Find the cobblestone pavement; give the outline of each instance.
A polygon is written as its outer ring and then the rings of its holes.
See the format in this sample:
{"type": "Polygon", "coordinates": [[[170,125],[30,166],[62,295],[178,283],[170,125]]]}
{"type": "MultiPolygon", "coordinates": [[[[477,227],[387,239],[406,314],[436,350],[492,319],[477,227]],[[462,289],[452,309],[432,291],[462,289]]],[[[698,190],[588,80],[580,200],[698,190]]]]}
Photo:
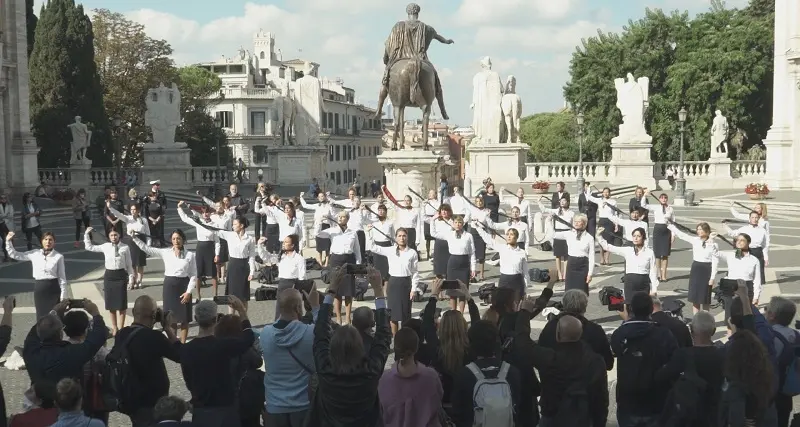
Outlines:
{"type": "MultiPolygon", "coordinates": [[[[772,237],[771,262],[766,272],[767,282],[760,301],[766,304],[771,296],[780,294],[800,301],[800,290],[798,283],[800,268],[796,260],[800,252],[800,242],[795,240],[799,233],[793,212],[775,208],[770,211],[772,237]]],[[[74,231],[71,218],[46,223],[44,228],[55,232],[58,240],[57,250],[65,255],[68,278],[71,283],[71,298],[89,298],[102,305],[102,256],[73,247],[74,231]]],[[[18,299],[18,307],[14,316],[14,330],[11,347],[22,345],[24,337],[34,321],[33,299],[29,263],[0,263],[0,281],[3,295],[15,295],[18,299]]],[[[587,317],[599,323],[610,333],[620,324],[619,316],[606,310],[597,300],[597,293],[602,286],[618,284],[623,265],[620,258],[612,256],[613,266],[598,268],[591,286],[592,292],[587,317]]],[[[659,287],[659,295],[664,301],[673,298],[685,299],[691,255],[690,246],[677,240],[670,262],[670,280],[659,287]]],[[[727,207],[719,206],[707,206],[676,208],[678,221],[689,226],[701,221],[708,221],[713,228],[720,229],[720,220],[731,217],[727,207]]],[[[28,384],[27,373],[0,369],[0,377],[5,393],[9,413],[20,411],[22,395],[28,384]]],[[[129,292],[130,306],[138,295],[147,294],[160,301],[163,265],[160,260],[149,259],[143,289],[129,292]]],[[[274,315],[274,302],[259,302],[251,301],[249,314],[254,324],[260,328],[270,323],[274,315]]],[[[177,364],[166,362],[172,382],[171,393],[189,398],[177,364]]],[[[551,253],[529,248],[531,267],[546,268],[553,266],[551,253]]],[[[721,310],[716,308],[712,311],[718,322],[717,338],[724,338],[725,332],[721,310]]],[[[178,221],[173,209],[167,220],[166,229],[187,228],[178,221]]],[[[126,417],[112,414],[110,425],[120,427],[130,425],[126,417]]],[[[497,267],[487,266],[486,281],[495,281],[499,273],[497,267]]],[[[540,317],[532,321],[534,339],[546,322],[540,317]]],[[[422,262],[421,266],[423,278],[430,277],[430,262],[422,262]]],[[[555,286],[555,299],[559,299],[563,292],[563,283],[555,286]]],[[[543,285],[537,284],[528,290],[530,294],[538,295],[543,285]]],[[[424,303],[414,303],[413,308],[416,316],[423,307],[424,303]]],[[[614,371],[609,375],[613,401],[614,371]]],[[[609,425],[615,425],[613,404],[609,425]]],[[[16,239],[17,249],[22,250],[21,239],[16,239]]],[[[372,304],[370,294],[365,302],[355,304],[372,304]]],[[[193,327],[190,331],[190,338],[198,331],[193,327]]],[[[210,295],[210,288],[202,290],[206,296],[210,295]]],[[[689,306],[685,310],[687,316],[691,316],[691,310],[689,306]]],[[[306,256],[314,256],[315,252],[310,249],[306,256]]],[[[479,284],[473,284],[472,291],[476,291],[479,284]]],[[[720,242],[722,250],[726,244],[720,242]]],[[[193,229],[189,236],[193,238],[193,229]]]]}

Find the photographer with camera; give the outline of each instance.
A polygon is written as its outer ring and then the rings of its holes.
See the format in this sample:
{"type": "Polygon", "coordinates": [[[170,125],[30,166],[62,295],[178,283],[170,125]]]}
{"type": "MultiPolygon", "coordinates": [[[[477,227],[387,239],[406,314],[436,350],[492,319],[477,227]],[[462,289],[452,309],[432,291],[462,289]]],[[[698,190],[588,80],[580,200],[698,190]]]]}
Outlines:
{"type": "Polygon", "coordinates": [[[165,358],[179,363],[181,344],[174,328],[171,313],[162,311],[151,296],[143,295],[135,300],[133,310],[133,324],[120,330],[117,335],[111,353],[126,353],[129,361],[130,370],[128,378],[130,381],[123,384],[126,391],[125,396],[116,396],[125,408],[124,412],[130,419],[133,427],[148,427],[154,422],[153,409],[158,399],[169,394],[170,382],[164,362],[165,358]],[[161,325],[161,330],[152,329],[157,323],[161,325]]]}
{"type": "MultiPolygon", "coordinates": [[[[667,328],[673,335],[677,343],[680,348],[692,346],[692,337],[688,327],[685,323],[668,311],[664,311],[661,300],[657,297],[653,297],[653,313],[651,317],[653,321],[667,328]]],[[[678,300],[677,302],[682,304],[682,302],[678,300]]]]}

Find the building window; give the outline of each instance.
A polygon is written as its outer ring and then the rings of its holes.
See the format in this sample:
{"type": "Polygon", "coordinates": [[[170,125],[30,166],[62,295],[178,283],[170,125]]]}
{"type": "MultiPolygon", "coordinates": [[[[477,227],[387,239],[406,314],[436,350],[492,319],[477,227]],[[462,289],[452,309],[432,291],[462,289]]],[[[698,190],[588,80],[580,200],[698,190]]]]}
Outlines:
{"type": "Polygon", "coordinates": [[[285,67],[281,67],[279,70],[279,78],[285,78],[285,71],[286,71],[285,67]]]}
{"type": "Polygon", "coordinates": [[[352,153],[351,151],[352,147],[351,145],[347,145],[346,148],[346,160],[351,160],[352,158],[352,153]]]}
{"type": "Polygon", "coordinates": [[[353,170],[351,170],[351,181],[354,182],[355,182],[358,176],[355,169],[353,170]]]}
{"type": "Polygon", "coordinates": [[[336,178],[335,180],[337,185],[341,185],[342,181],[341,180],[341,175],[340,171],[337,171],[335,172],[336,178]]]}
{"type": "Polygon", "coordinates": [[[333,127],[333,114],[332,112],[328,112],[327,115],[327,121],[328,127],[329,129],[333,127]]]}
{"type": "Polygon", "coordinates": [[[328,119],[327,121],[328,115],[324,113],[323,113],[321,117],[321,126],[323,129],[327,129],[328,127],[327,122],[328,124],[328,119]]]}
{"type": "Polygon", "coordinates": [[[330,172],[330,179],[331,181],[335,181],[335,174],[334,172],[330,172]]]}
{"type": "Polygon", "coordinates": [[[215,119],[219,119],[221,123],[221,127],[226,128],[233,128],[233,111],[217,111],[215,114],[215,119]]]}
{"type": "Polygon", "coordinates": [[[334,161],[334,147],[335,146],[331,145],[329,147],[329,161],[334,161]]]}
{"type": "Polygon", "coordinates": [[[359,146],[358,149],[358,157],[361,157],[361,146],[359,146]]]}
{"type": "Polygon", "coordinates": [[[344,178],[345,182],[349,183],[351,181],[350,172],[349,170],[345,170],[344,173],[344,178]]]}
{"type": "Polygon", "coordinates": [[[260,53],[260,59],[265,59],[265,53],[266,52],[262,51],[260,53]]]}
{"type": "Polygon", "coordinates": [[[266,113],[263,111],[252,111],[250,117],[250,135],[266,135],[266,113]]]}
{"type": "Polygon", "coordinates": [[[263,145],[252,146],[252,160],[253,164],[265,165],[269,163],[269,156],[267,151],[268,147],[263,145]]]}
{"type": "Polygon", "coordinates": [[[381,153],[381,148],[380,146],[376,146],[375,149],[375,153],[376,155],[380,155],[381,153]]]}
{"type": "Polygon", "coordinates": [[[341,150],[340,152],[341,146],[337,145],[335,149],[335,159],[336,161],[340,161],[341,159],[341,150]]]}
{"type": "Polygon", "coordinates": [[[339,113],[334,113],[334,122],[335,126],[334,127],[337,132],[339,129],[339,113]]]}
{"type": "Polygon", "coordinates": [[[354,116],[352,116],[352,124],[351,128],[353,129],[353,133],[356,134],[357,134],[358,126],[358,117],[354,116]]]}
{"type": "Polygon", "coordinates": [[[244,69],[242,65],[230,65],[229,68],[229,73],[234,74],[240,74],[244,73],[244,69]]]}

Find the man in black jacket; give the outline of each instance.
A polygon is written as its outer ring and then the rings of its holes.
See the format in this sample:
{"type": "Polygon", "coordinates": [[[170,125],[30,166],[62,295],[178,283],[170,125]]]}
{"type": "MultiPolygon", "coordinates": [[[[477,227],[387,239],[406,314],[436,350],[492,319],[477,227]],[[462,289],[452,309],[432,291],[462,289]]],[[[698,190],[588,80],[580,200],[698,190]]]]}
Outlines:
{"type": "Polygon", "coordinates": [[[638,292],[633,295],[630,305],[621,314],[625,322],[613,332],[611,339],[612,350],[618,359],[617,364],[618,369],[616,394],[617,406],[617,418],[619,427],[647,427],[656,426],[666,400],[669,389],[668,384],[656,381],[656,372],[668,362],[678,347],[675,338],[668,328],[652,321],[653,305],[652,298],[645,292],[638,292]]]}
{"type": "Polygon", "coordinates": [[[552,193],[551,200],[551,209],[558,209],[560,206],[560,200],[565,197],[569,200],[570,196],[568,192],[565,191],[565,182],[558,182],[556,185],[556,192],[552,193]]]}
{"type": "Polygon", "coordinates": [[[164,396],[159,399],[154,408],[154,414],[155,422],[151,427],[186,427],[194,425],[193,422],[181,421],[189,409],[188,402],[176,396],[164,396]]]}
{"type": "Polygon", "coordinates": [[[165,358],[176,362],[180,361],[181,344],[172,326],[169,313],[161,319],[162,331],[154,330],[158,311],[156,303],[150,296],[144,295],[136,299],[133,309],[133,325],[120,329],[115,340],[115,347],[127,343],[133,382],[129,385],[131,401],[126,403],[128,415],[133,427],[147,427],[155,421],[153,409],[159,399],[169,393],[170,383],[164,362],[165,358]],[[135,337],[129,335],[137,330],[135,337]]]}
{"type": "Polygon", "coordinates": [[[667,312],[663,311],[661,300],[656,297],[653,297],[653,313],[651,317],[651,320],[667,328],[674,336],[679,347],[691,347],[693,344],[692,336],[690,330],[684,322],[667,312]]]}
{"type": "Polygon", "coordinates": [[[577,318],[582,323],[582,331],[581,340],[590,346],[593,351],[604,359],[605,365],[607,370],[611,370],[614,365],[614,358],[605,331],[600,325],[585,318],[585,314],[588,304],[588,296],[582,290],[574,289],[566,292],[562,298],[563,309],[557,316],[548,322],[540,333],[538,343],[542,346],[548,348],[555,349],[557,344],[556,335],[556,331],[559,320],[565,316],[571,316],[577,318]]]}
{"type": "MultiPolygon", "coordinates": [[[[15,307],[15,298],[11,296],[5,298],[2,305],[3,307],[3,313],[2,320],[0,320],[0,355],[4,354],[11,340],[12,324],[12,312],[15,307]]],[[[7,419],[7,415],[3,389],[0,383],[0,427],[6,427],[7,419]]]]}
{"type": "Polygon", "coordinates": [[[589,182],[585,182],[584,186],[584,190],[578,197],[578,206],[579,212],[587,215],[588,222],[586,229],[592,236],[595,236],[597,220],[597,215],[598,205],[587,200],[586,193],[590,191],[591,185],[589,182]]]}
{"type": "Polygon", "coordinates": [[[84,342],[75,345],[63,340],[63,324],[61,319],[68,308],[69,300],[64,300],[56,305],[51,313],[41,318],[31,329],[25,340],[22,355],[32,383],[42,382],[54,386],[62,379],[69,378],[80,380],[84,374],[84,365],[91,360],[106,341],[108,334],[108,330],[96,305],[88,300],[83,300],[83,307],[92,317],[92,328],[88,333],[84,342]]]}
{"type": "Polygon", "coordinates": [[[244,216],[248,212],[250,208],[250,204],[248,200],[239,195],[238,190],[238,186],[232,183],[229,187],[229,193],[227,196],[230,200],[231,206],[236,210],[237,216],[244,216]]]}

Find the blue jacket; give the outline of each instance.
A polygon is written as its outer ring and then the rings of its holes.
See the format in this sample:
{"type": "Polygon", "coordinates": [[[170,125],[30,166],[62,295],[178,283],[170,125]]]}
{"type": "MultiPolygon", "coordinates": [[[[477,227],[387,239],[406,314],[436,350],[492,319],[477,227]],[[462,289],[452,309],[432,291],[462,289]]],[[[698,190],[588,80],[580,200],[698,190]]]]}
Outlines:
{"type": "Polygon", "coordinates": [[[105,427],[105,425],[100,419],[92,419],[84,415],[83,412],[79,410],[80,411],[68,412],[61,412],[58,417],[57,421],[51,427],[105,427]]]}
{"type": "MultiPolygon", "coordinates": [[[[264,328],[259,336],[265,362],[268,366],[266,370],[265,380],[266,398],[266,409],[268,413],[273,414],[296,412],[308,409],[310,405],[308,397],[308,387],[310,375],[309,370],[316,372],[313,356],[314,324],[306,324],[300,321],[290,321],[280,320],[264,328]],[[289,348],[299,361],[295,360],[289,352],[289,348]]],[[[314,322],[316,320],[319,309],[313,311],[314,322]]]]}

